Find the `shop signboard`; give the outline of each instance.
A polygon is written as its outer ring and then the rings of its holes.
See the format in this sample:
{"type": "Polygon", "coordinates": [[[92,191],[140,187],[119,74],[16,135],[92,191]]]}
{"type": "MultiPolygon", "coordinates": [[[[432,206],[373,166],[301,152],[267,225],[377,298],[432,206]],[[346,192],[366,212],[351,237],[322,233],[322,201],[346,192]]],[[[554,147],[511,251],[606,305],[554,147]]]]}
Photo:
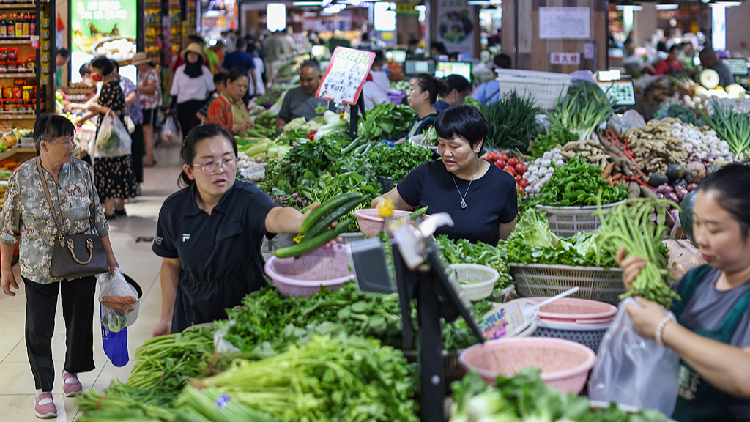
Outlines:
{"type": "Polygon", "coordinates": [[[468,0],[438,0],[437,14],[438,16],[438,41],[444,43],[448,52],[457,51],[474,53],[474,34],[477,29],[476,15],[473,11],[473,6],[468,5],[468,0]]]}
{"type": "Polygon", "coordinates": [[[420,1],[411,1],[413,2],[406,1],[396,2],[396,16],[417,16],[421,13],[415,7],[420,4],[420,1]]]}
{"type": "Polygon", "coordinates": [[[364,83],[375,57],[375,53],[347,48],[337,47],[332,56],[316,95],[318,97],[339,104],[343,103],[352,105],[356,104],[364,83]]]}
{"type": "Polygon", "coordinates": [[[550,53],[550,64],[557,65],[580,65],[580,53],[550,53]]]}
{"type": "Polygon", "coordinates": [[[591,39],[591,23],[590,8],[586,7],[540,7],[538,12],[539,16],[539,37],[542,39],[591,39]]]}
{"type": "MultiPolygon", "coordinates": [[[[132,59],[136,51],[136,25],[137,15],[136,0],[71,0],[71,23],[73,32],[71,61],[73,69],[72,82],[80,81],[79,67],[97,56],[103,55],[122,63],[132,59]]],[[[121,69],[125,76],[130,77],[128,69],[121,69]]],[[[133,76],[135,72],[133,67],[133,76]]]]}

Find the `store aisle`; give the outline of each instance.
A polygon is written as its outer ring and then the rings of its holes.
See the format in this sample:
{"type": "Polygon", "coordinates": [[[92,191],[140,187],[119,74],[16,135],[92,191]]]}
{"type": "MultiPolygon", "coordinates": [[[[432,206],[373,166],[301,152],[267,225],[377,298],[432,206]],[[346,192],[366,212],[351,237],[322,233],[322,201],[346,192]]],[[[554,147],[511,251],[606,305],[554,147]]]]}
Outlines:
{"type": "MultiPolygon", "coordinates": [[[[131,360],[125,367],[117,368],[108,360],[102,349],[101,330],[94,329],[94,355],[96,370],[79,376],[85,390],[92,387],[100,390],[108,386],[113,379],[126,380],[134,363],[133,356],[135,349],[149,337],[160,316],[161,304],[161,292],[158,278],[161,260],[151,252],[151,240],[136,242],[140,238],[152,238],[155,234],[156,222],[161,205],[166,197],[178,189],[176,183],[179,172],[179,149],[174,147],[156,149],[158,167],[146,169],[144,195],[134,200],[126,206],[129,217],[115,220],[111,223],[110,236],[115,253],[121,268],[141,285],[144,293],[137,322],[128,329],[128,347],[131,360]]],[[[28,361],[24,339],[25,303],[23,283],[19,282],[21,288],[13,298],[0,293],[0,370],[0,422],[31,422],[39,419],[34,416],[33,407],[35,388],[28,361]]],[[[58,412],[57,421],[74,421],[77,416],[74,398],[63,398],[61,373],[64,359],[65,345],[65,332],[61,306],[58,302],[56,323],[52,346],[57,376],[53,393],[58,412]]],[[[99,314],[95,312],[95,327],[99,327],[99,314]]]]}

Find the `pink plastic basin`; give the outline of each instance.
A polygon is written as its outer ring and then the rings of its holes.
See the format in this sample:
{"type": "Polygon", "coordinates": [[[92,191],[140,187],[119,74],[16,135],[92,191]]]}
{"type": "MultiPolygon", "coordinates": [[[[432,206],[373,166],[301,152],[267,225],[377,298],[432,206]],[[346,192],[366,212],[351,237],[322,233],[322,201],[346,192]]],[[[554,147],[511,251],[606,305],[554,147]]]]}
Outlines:
{"type": "Polygon", "coordinates": [[[350,263],[348,253],[349,247],[345,245],[336,245],[332,247],[323,246],[298,258],[285,258],[281,259],[274,256],[267,261],[265,267],[265,272],[274,282],[275,286],[282,295],[295,297],[304,296],[311,296],[320,291],[322,286],[326,286],[329,291],[335,291],[342,287],[346,282],[351,280],[355,277],[349,270],[350,263]]]}
{"type": "MultiPolygon", "coordinates": [[[[617,308],[613,305],[593,300],[573,298],[562,298],[541,308],[538,318],[547,320],[576,321],[594,323],[600,320],[605,322],[610,321],[617,315],[617,308]]],[[[545,297],[530,297],[529,299],[538,303],[548,299],[545,297]]]]}
{"type": "MultiPolygon", "coordinates": [[[[379,211],[376,209],[362,209],[354,212],[354,215],[357,217],[361,232],[366,235],[371,236],[375,236],[384,230],[384,219],[379,216],[379,211]]],[[[408,215],[409,211],[393,210],[393,217],[396,218],[402,217],[408,215]]]]}
{"type": "Polygon", "coordinates": [[[587,347],[567,340],[530,337],[532,338],[514,338],[495,340],[473,346],[465,350],[459,357],[460,364],[467,370],[475,369],[486,383],[492,386],[499,375],[512,376],[527,367],[537,367],[541,369],[541,379],[551,386],[564,393],[580,393],[583,389],[587,380],[589,372],[593,367],[595,358],[595,353],[587,347]]]}

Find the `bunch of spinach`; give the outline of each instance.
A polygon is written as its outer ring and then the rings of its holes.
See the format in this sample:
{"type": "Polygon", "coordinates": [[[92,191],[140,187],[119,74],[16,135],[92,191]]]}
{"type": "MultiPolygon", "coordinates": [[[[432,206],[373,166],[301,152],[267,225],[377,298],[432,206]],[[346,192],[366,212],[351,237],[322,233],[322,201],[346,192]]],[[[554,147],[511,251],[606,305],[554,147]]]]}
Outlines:
{"type": "Polygon", "coordinates": [[[480,111],[488,124],[488,133],[484,146],[494,150],[500,150],[517,149],[526,155],[528,151],[532,137],[542,131],[542,126],[536,118],[536,114],[541,114],[542,110],[535,105],[533,98],[519,95],[515,90],[509,94],[503,96],[501,100],[490,104],[481,106],[480,111]]]}
{"type": "Polygon", "coordinates": [[[416,167],[430,160],[432,155],[431,150],[409,143],[402,143],[392,147],[382,144],[378,144],[372,147],[366,155],[366,161],[372,166],[376,176],[392,177],[397,182],[402,180],[416,167]]]}
{"type": "Polygon", "coordinates": [[[366,115],[366,119],[360,123],[358,132],[360,137],[367,140],[379,140],[383,139],[394,140],[408,133],[416,116],[416,112],[408,106],[394,104],[387,101],[387,103],[376,104],[366,115]]]}
{"type": "Polygon", "coordinates": [[[628,194],[626,185],[615,186],[609,185],[606,179],[601,176],[602,171],[598,166],[591,164],[583,157],[575,157],[564,165],[559,167],[555,166],[555,170],[550,180],[542,188],[539,195],[528,202],[535,204],[558,207],[579,206],[592,206],[597,204],[597,197],[601,192],[601,204],[612,204],[626,199],[628,194]]]}

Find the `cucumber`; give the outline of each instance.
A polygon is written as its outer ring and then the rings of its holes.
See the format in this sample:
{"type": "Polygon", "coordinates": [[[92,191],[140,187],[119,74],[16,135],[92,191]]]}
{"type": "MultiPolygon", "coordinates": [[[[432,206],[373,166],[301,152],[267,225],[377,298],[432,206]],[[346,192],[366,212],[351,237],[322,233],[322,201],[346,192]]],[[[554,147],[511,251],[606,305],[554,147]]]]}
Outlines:
{"type": "Polygon", "coordinates": [[[420,216],[424,216],[426,214],[428,207],[423,207],[410,213],[410,217],[413,218],[420,216]]]}
{"type": "Polygon", "coordinates": [[[327,230],[332,223],[348,213],[361,203],[364,197],[360,195],[361,196],[350,201],[339,207],[316,223],[306,234],[303,242],[307,242],[307,239],[312,239],[327,230]]]}
{"type": "Polygon", "coordinates": [[[274,251],[274,255],[279,258],[297,257],[313,251],[329,242],[347,230],[348,227],[354,220],[351,218],[339,223],[336,228],[325,232],[314,238],[313,238],[306,242],[297,244],[292,246],[274,251]]]}
{"type": "Polygon", "coordinates": [[[342,155],[348,154],[350,152],[356,147],[361,144],[362,140],[360,139],[356,139],[352,141],[350,141],[352,142],[341,151],[342,155]]]}
{"type": "Polygon", "coordinates": [[[357,155],[361,155],[364,150],[367,149],[368,145],[369,144],[362,144],[358,146],[353,150],[353,154],[357,155]]]}
{"type": "Polygon", "coordinates": [[[346,203],[362,196],[360,193],[352,192],[347,193],[343,193],[329,200],[311,212],[301,224],[300,233],[305,234],[321,219],[335,209],[346,203]]]}

